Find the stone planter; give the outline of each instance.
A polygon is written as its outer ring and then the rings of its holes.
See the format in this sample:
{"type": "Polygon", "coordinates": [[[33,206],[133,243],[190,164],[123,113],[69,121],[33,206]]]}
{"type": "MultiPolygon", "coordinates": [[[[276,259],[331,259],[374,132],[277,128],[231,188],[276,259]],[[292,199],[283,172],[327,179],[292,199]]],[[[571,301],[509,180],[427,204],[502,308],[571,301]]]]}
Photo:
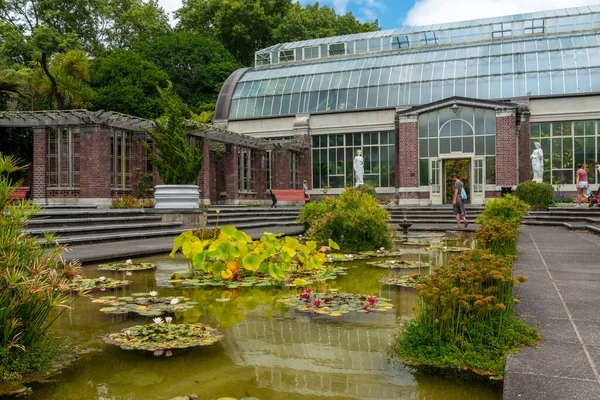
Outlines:
{"type": "Polygon", "coordinates": [[[193,208],[199,208],[199,189],[197,185],[157,185],[154,192],[155,208],[168,209],[180,209],[184,208],[188,209],[193,208]]]}

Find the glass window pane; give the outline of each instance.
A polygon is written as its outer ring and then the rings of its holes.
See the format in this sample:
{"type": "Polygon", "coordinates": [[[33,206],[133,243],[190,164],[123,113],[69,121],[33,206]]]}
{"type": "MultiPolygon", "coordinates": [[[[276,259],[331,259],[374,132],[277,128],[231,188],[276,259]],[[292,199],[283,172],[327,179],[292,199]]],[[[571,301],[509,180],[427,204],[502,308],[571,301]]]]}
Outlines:
{"type": "Polygon", "coordinates": [[[472,137],[464,137],[462,138],[463,144],[463,152],[467,153],[471,153],[474,152],[474,138],[472,137]]]}
{"type": "Polygon", "coordinates": [[[438,157],[438,140],[437,138],[435,139],[429,139],[429,156],[432,157],[438,157]]]}
{"type": "Polygon", "coordinates": [[[419,185],[421,186],[425,186],[429,185],[429,160],[427,159],[420,159],[419,162],[419,185]]]}
{"type": "Polygon", "coordinates": [[[420,139],[419,142],[419,157],[428,157],[428,140],[426,139],[420,139]]]}

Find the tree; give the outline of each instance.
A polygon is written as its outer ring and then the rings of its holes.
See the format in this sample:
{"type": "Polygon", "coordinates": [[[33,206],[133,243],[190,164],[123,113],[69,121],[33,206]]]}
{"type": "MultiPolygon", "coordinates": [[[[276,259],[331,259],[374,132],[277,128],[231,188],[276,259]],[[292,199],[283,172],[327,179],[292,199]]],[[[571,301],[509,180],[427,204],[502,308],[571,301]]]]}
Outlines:
{"type": "Polygon", "coordinates": [[[37,54],[35,60],[31,63],[34,67],[32,78],[32,82],[38,97],[38,101],[42,102],[42,108],[51,109],[73,109],[89,107],[93,92],[89,85],[90,78],[89,69],[89,63],[86,54],[79,50],[73,50],[64,54],[60,53],[56,55],[48,62],[46,53],[37,54]]]}
{"type": "Polygon", "coordinates": [[[223,45],[217,41],[208,37],[188,32],[178,31],[159,38],[151,43],[141,46],[140,50],[144,58],[168,73],[171,82],[176,93],[189,105],[196,111],[201,110],[203,106],[213,104],[213,108],[222,85],[230,74],[241,66],[223,45]]]}
{"type": "Polygon", "coordinates": [[[176,11],[176,15],[179,19],[179,28],[183,30],[211,35],[220,42],[244,65],[252,65],[255,51],[273,44],[272,32],[281,22],[292,5],[291,0],[184,0],[183,7],[176,11]]]}
{"type": "Polygon", "coordinates": [[[335,36],[355,33],[375,31],[379,30],[378,21],[361,23],[350,13],[340,16],[332,8],[325,6],[321,7],[318,2],[314,4],[308,4],[303,7],[298,3],[294,4],[287,13],[280,24],[273,31],[273,40],[280,43],[335,36]]]}
{"type": "Polygon", "coordinates": [[[191,127],[185,123],[185,114],[181,111],[185,108],[180,99],[172,90],[172,86],[169,82],[169,86],[165,89],[158,88],[162,105],[165,111],[162,117],[154,120],[154,130],[144,128],[151,138],[157,150],[156,154],[150,145],[144,141],[144,145],[148,152],[151,163],[155,166],[162,181],[168,185],[187,185],[194,184],[202,168],[204,156],[197,146],[190,145],[189,138],[191,127]]]}
{"type": "Polygon", "coordinates": [[[153,64],[145,60],[137,53],[132,51],[117,50],[105,57],[98,57],[91,64],[91,85],[95,92],[93,102],[96,109],[102,109],[119,112],[144,118],[156,118],[162,114],[158,87],[164,88],[168,86],[168,74],[153,64]]]}

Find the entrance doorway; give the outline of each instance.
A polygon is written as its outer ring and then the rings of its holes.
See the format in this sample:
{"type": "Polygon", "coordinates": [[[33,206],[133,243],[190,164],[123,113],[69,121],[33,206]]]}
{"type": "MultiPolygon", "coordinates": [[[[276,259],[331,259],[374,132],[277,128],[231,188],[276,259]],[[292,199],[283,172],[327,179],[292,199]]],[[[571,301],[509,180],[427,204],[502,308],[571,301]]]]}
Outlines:
{"type": "Polygon", "coordinates": [[[450,159],[444,160],[444,167],[443,169],[445,186],[444,201],[445,204],[452,204],[453,196],[453,187],[454,183],[451,178],[452,174],[456,173],[459,177],[462,182],[469,198],[463,202],[466,204],[470,204],[471,196],[471,158],[466,159],[450,159]]]}

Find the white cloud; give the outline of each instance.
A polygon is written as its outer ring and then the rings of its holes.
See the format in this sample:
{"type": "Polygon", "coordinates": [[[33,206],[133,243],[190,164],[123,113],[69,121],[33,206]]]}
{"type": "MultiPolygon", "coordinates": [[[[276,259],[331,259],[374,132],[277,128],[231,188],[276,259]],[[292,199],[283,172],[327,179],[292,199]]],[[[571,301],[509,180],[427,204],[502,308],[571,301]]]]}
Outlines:
{"type": "MultiPolygon", "coordinates": [[[[362,21],[372,21],[379,18],[378,14],[386,9],[383,0],[320,0],[319,3],[321,6],[326,5],[333,8],[339,16],[347,13],[349,5],[353,3],[360,6],[359,13],[354,13],[357,18],[362,21]]],[[[305,5],[315,3],[316,0],[299,0],[300,4],[305,5]]]]}
{"type": "Polygon", "coordinates": [[[408,13],[404,21],[404,25],[412,26],[427,25],[447,22],[469,20],[496,16],[509,15],[546,10],[598,4],[598,0],[478,0],[418,0],[411,10],[408,13]]]}

